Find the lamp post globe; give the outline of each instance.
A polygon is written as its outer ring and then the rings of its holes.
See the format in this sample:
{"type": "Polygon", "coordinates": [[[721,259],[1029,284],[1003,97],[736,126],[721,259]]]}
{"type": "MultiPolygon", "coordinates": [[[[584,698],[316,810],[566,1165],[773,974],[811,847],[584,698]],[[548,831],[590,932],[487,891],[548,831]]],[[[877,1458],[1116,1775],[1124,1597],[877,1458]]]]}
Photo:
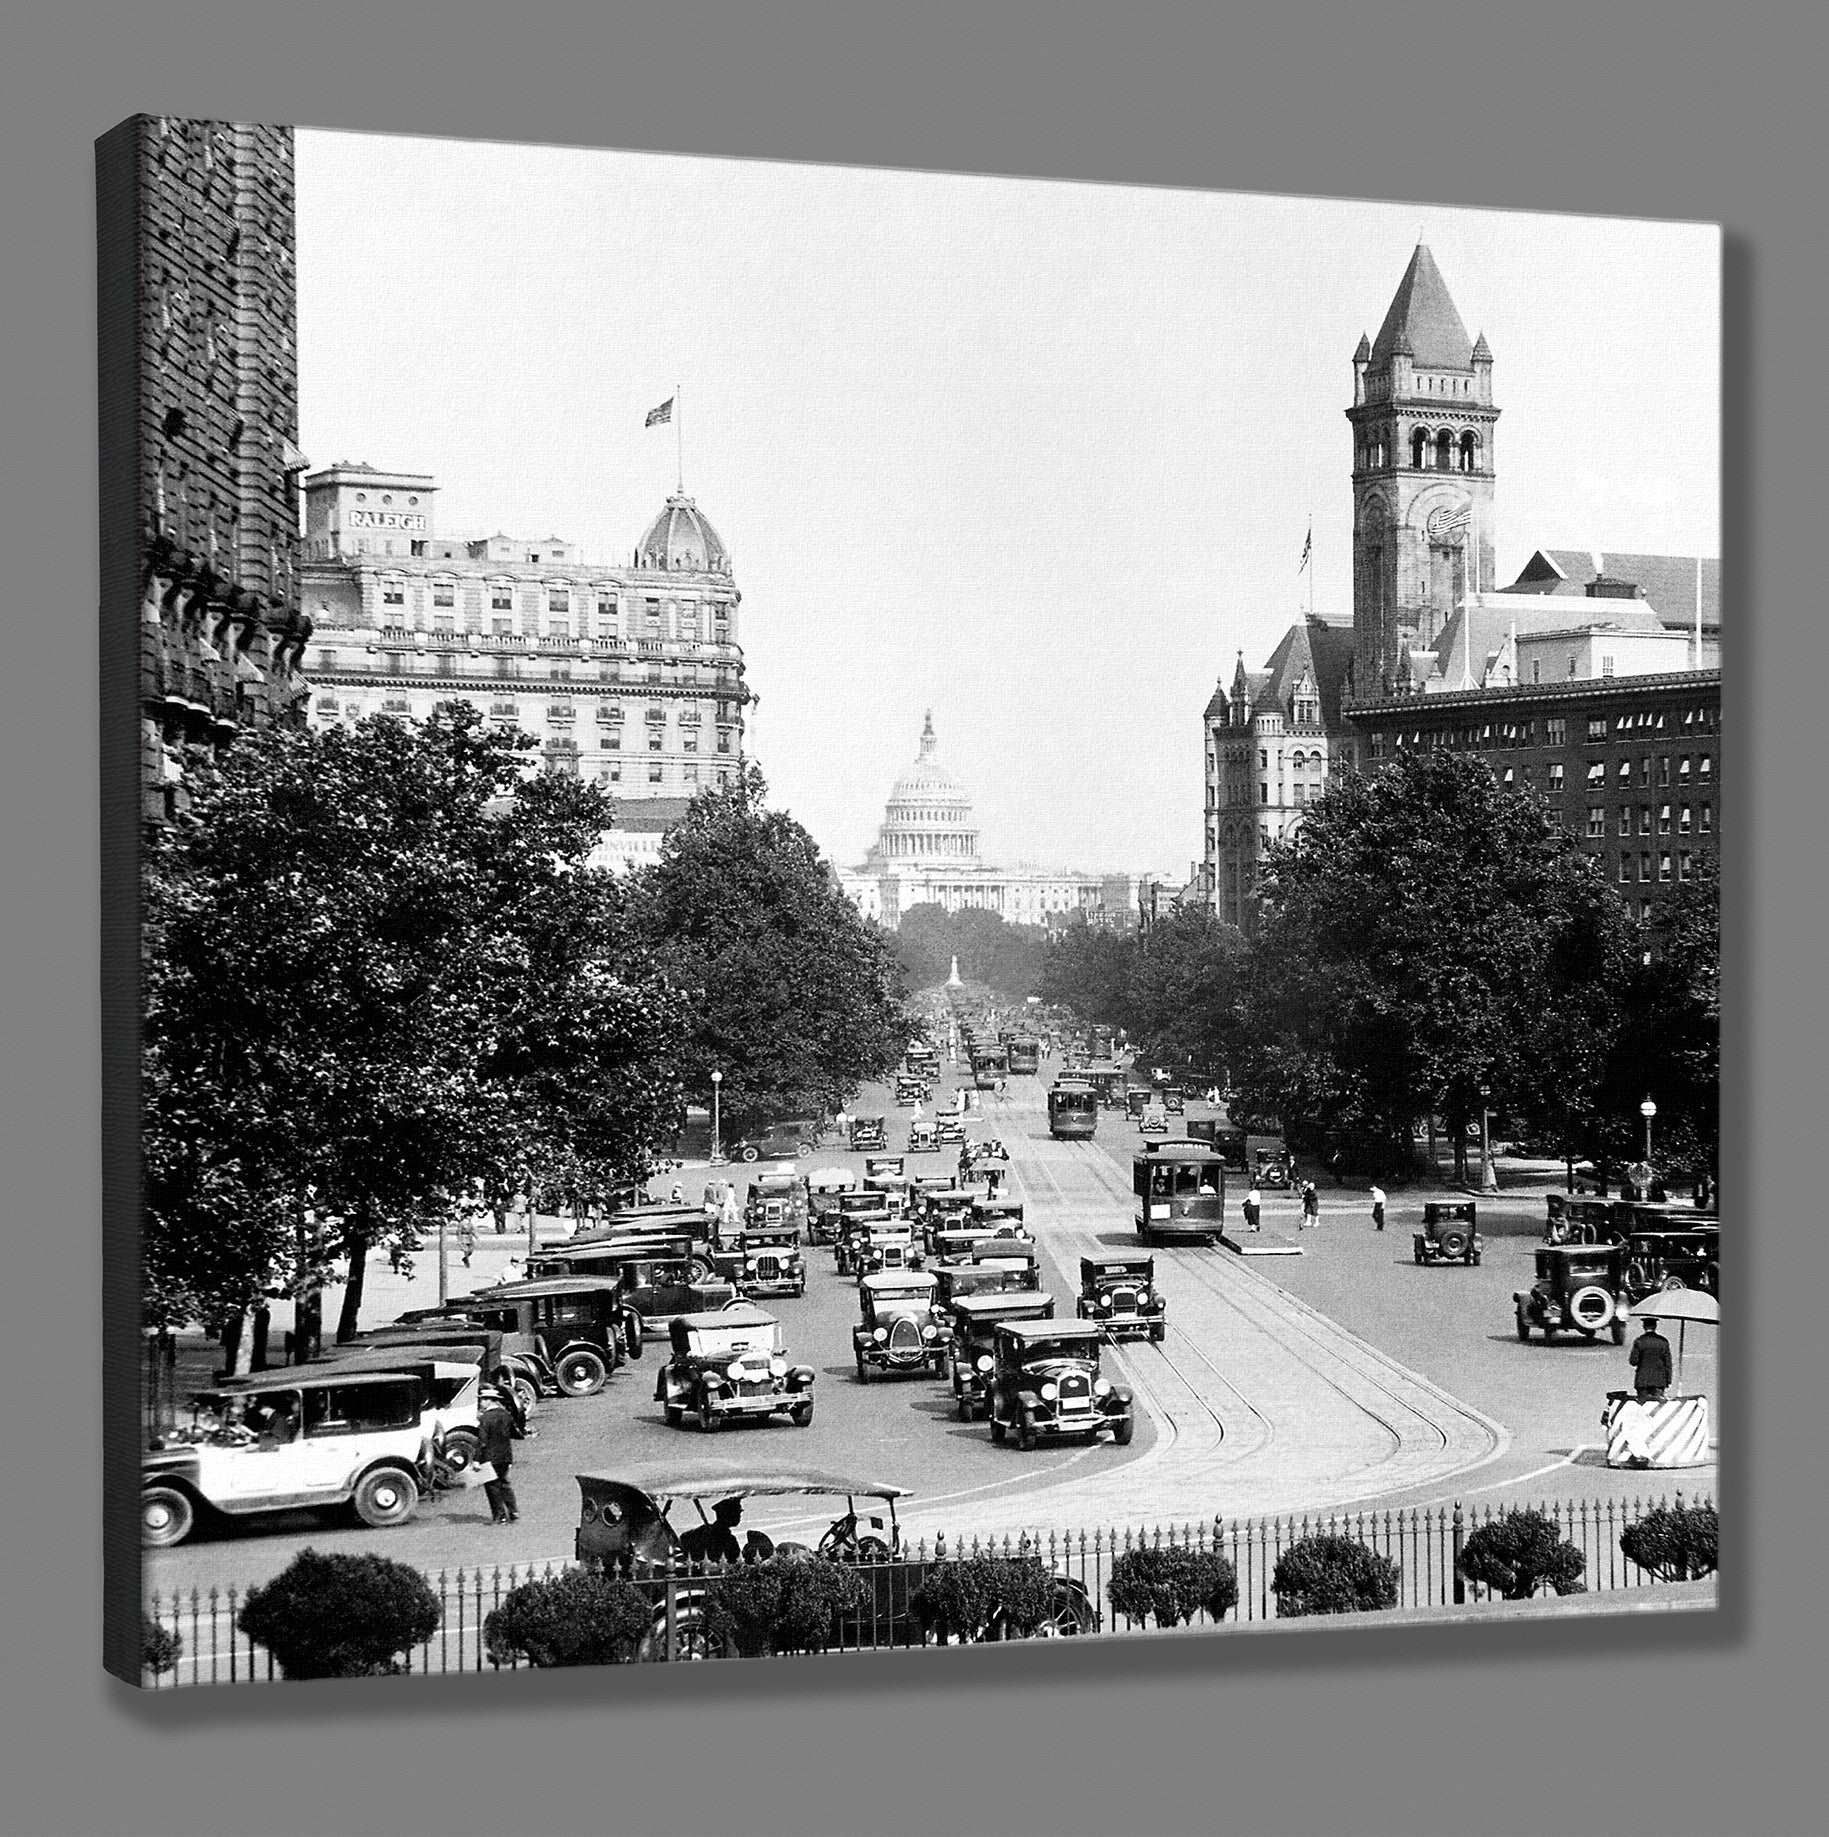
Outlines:
{"type": "Polygon", "coordinates": [[[1657,1106],[1648,1094],[1639,1107],[1639,1112],[1645,1123],[1645,1144],[1644,1157],[1647,1164],[1651,1163],[1652,1151],[1652,1121],[1657,1113],[1657,1106]]]}

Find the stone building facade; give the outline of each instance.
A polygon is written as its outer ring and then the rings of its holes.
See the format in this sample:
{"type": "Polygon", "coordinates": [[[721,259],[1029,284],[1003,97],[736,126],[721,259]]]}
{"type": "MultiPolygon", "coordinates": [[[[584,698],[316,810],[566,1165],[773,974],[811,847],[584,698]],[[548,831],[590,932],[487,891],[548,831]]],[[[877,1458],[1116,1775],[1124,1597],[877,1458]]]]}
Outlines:
{"type": "Polygon", "coordinates": [[[624,565],[593,564],[565,539],[439,534],[435,477],[340,463],[306,478],[304,598],[316,626],[308,657],[312,722],[322,726],[382,713],[420,720],[442,701],[468,701],[494,723],[534,734],[546,765],[597,781],[627,809],[651,804],[675,812],[702,788],[730,781],[743,763],[746,710],[756,699],[746,686],[732,559],[692,498],[670,496],[624,565]]]}
{"type": "Polygon", "coordinates": [[[1495,496],[1493,357],[1483,335],[1471,341],[1429,251],[1418,245],[1375,341],[1362,337],[1353,357],[1353,626],[1312,618],[1287,632],[1263,670],[1247,671],[1242,654],[1205,706],[1205,863],[1212,904],[1223,921],[1253,930],[1255,884],[1264,848],[1300,823],[1304,809],[1339,772],[1374,768],[1410,746],[1449,746],[1482,754],[1506,782],[1536,784],[1606,869],[1641,918],[1719,837],[1720,606],[1718,564],[1712,558],[1539,549],[1508,588],[1492,582],[1495,496]]]}
{"type": "Polygon", "coordinates": [[[293,139],[289,128],[210,120],[140,117],[124,125],[102,155],[123,154],[132,190],[132,256],[139,337],[133,365],[141,598],[138,615],[142,821],[157,827],[188,815],[193,773],[247,728],[302,720],[306,687],[300,664],[311,626],[301,606],[296,481],[306,462],[298,451],[293,139]]]}

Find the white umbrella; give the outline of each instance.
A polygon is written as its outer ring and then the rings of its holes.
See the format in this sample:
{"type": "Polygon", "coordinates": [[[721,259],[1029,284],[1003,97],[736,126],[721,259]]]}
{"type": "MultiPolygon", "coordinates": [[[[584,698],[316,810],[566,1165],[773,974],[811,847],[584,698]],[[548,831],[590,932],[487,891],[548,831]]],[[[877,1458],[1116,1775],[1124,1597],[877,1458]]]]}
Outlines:
{"type": "Polygon", "coordinates": [[[1717,1297],[1705,1291],[1684,1288],[1658,1292],[1638,1305],[1636,1316],[1641,1322],[1675,1320],[1679,1326],[1677,1389],[1681,1391],[1683,1350],[1686,1325],[1690,1322],[1715,1326],[1719,1325],[1719,1306],[1717,1297]]]}

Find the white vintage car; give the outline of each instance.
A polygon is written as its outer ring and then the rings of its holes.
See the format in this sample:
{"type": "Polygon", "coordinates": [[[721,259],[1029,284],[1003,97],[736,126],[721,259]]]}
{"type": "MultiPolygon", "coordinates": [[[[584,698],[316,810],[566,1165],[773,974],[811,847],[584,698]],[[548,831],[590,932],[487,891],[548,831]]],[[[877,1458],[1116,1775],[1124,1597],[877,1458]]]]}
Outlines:
{"type": "Polygon", "coordinates": [[[673,1356],[657,1375],[655,1397],[669,1426],[679,1426],[691,1412],[702,1431],[715,1432],[731,1417],[788,1415],[797,1427],[809,1427],[813,1418],[814,1368],[788,1362],[780,1322],[765,1311],[740,1303],[715,1312],[680,1315],[668,1325],[673,1356]]]}

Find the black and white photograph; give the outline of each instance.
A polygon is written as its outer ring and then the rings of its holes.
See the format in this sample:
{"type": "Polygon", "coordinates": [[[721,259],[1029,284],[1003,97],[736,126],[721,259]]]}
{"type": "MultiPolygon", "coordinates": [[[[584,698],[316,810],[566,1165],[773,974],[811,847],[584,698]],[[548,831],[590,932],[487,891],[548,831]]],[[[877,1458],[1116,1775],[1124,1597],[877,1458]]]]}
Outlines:
{"type": "Polygon", "coordinates": [[[1720,1098],[1722,241],[1715,224],[753,161],[139,116],[99,143],[124,228],[100,259],[133,298],[132,344],[102,361],[132,395],[133,605],[103,601],[101,633],[137,670],[138,1189],[109,1246],[111,1332],[131,1342],[138,1516],[111,1466],[112,1552],[138,1569],[137,1681],[150,1689],[1084,1640],[1270,1634],[1286,1622],[1507,1627],[1716,1609],[1720,1370],[1720,1098]]]}

